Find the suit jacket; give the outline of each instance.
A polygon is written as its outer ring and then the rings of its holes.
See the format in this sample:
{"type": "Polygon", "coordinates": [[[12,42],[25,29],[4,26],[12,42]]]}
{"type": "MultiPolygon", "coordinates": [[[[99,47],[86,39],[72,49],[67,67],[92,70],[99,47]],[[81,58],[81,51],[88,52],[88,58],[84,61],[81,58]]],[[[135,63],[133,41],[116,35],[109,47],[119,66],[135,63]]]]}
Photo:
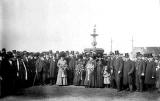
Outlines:
{"type": "Polygon", "coordinates": [[[145,73],[145,69],[146,65],[144,60],[137,60],[136,63],[136,75],[142,75],[140,74],[145,73]]]}
{"type": "Polygon", "coordinates": [[[120,71],[122,74],[123,66],[123,59],[121,57],[117,57],[119,58],[115,59],[114,64],[115,72],[116,72],[120,71]]]}

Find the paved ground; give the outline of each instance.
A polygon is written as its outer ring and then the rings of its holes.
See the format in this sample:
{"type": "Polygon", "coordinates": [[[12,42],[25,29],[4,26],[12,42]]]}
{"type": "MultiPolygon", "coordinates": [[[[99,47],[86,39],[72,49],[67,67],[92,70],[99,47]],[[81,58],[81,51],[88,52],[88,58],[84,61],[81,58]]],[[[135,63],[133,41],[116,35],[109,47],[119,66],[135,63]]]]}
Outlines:
{"type": "Polygon", "coordinates": [[[156,91],[148,92],[142,92],[144,93],[137,92],[133,92],[131,93],[126,91],[118,92],[117,94],[116,90],[112,89],[104,88],[88,88],[73,86],[69,86],[61,87],[57,86],[53,85],[55,86],[39,86],[28,88],[24,90],[19,91],[14,95],[10,96],[0,99],[0,101],[58,101],[56,100],[61,101],[160,101],[160,93],[159,95],[156,91]]]}

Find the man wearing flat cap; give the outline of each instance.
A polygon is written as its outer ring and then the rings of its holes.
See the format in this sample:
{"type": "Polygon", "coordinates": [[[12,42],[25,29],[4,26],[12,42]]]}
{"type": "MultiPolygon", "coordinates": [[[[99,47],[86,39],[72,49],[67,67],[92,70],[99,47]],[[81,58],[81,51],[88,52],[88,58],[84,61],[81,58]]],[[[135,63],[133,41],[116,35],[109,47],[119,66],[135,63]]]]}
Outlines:
{"type": "Polygon", "coordinates": [[[130,60],[129,55],[128,53],[125,53],[125,58],[124,59],[125,61],[124,62],[123,75],[123,83],[124,89],[128,90],[133,91],[133,84],[134,70],[134,66],[135,68],[133,61],[130,60]]]}
{"type": "Polygon", "coordinates": [[[122,74],[123,64],[123,60],[120,56],[119,51],[115,51],[116,58],[114,62],[115,72],[115,77],[116,81],[117,89],[118,92],[122,90],[122,76],[123,72],[122,74]]]}

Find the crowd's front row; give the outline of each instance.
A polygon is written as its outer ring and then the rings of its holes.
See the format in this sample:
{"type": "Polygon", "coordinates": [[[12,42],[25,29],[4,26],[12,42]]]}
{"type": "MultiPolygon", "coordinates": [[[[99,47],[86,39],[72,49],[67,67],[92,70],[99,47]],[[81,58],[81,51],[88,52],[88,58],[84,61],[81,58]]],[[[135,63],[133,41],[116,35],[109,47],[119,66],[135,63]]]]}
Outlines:
{"type": "Polygon", "coordinates": [[[25,52],[27,51],[21,52],[14,51],[12,52],[7,52],[3,48],[0,54],[0,95],[2,96],[15,93],[14,92],[18,89],[32,86],[37,85],[44,85],[49,84],[53,85],[55,84],[61,86],[71,85],[80,86],[84,86],[87,88],[104,88],[104,87],[117,89],[117,91],[125,90],[142,92],[143,91],[153,90],[157,87],[160,92],[160,62],[158,58],[151,55],[153,54],[144,54],[142,55],[139,51],[136,55],[136,58],[133,60],[131,60],[128,53],[125,53],[125,56],[119,55],[119,51],[115,51],[115,54],[113,53],[107,56],[103,54],[89,53],[85,53],[81,54],[72,52],[71,53],[67,52],[57,52],[53,54],[52,52],[44,53],[34,53],[36,54],[25,52]]]}

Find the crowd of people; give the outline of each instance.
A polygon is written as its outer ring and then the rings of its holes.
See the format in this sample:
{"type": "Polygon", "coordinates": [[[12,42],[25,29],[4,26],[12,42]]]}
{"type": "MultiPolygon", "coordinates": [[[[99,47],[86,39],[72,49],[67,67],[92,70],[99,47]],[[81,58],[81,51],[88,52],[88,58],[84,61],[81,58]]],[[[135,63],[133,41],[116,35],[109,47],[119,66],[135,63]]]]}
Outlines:
{"type": "Polygon", "coordinates": [[[157,89],[158,92],[160,92],[160,59],[158,55],[153,57],[152,53],[142,54],[139,52],[136,53],[136,57],[134,59],[130,59],[128,52],[123,55],[118,52],[120,51],[115,51],[115,53],[106,54],[93,52],[86,52],[82,53],[71,51],[72,52],[66,51],[60,51],[62,52],[56,51],[55,53],[51,51],[45,52],[35,52],[37,53],[24,51],[23,52],[14,50],[8,52],[4,47],[0,53],[0,96],[6,96],[4,95],[14,94],[16,90],[37,85],[51,85],[66,86],[68,85],[83,86],[86,88],[110,88],[117,89],[118,92],[123,90],[140,92],[153,90],[157,89]]]}

